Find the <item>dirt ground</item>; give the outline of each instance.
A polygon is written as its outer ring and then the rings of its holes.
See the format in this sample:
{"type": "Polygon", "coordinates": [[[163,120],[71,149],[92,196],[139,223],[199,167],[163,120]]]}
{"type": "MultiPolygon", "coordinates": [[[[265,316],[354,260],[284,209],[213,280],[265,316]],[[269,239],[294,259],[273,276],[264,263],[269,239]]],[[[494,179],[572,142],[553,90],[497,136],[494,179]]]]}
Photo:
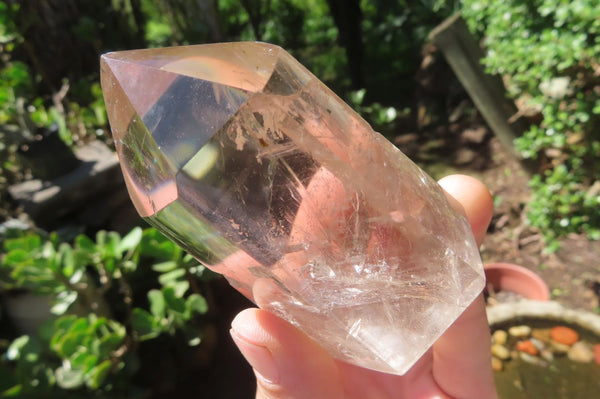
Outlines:
{"type": "Polygon", "coordinates": [[[544,254],[541,234],[527,225],[525,221],[526,205],[530,197],[526,174],[517,162],[510,161],[494,139],[490,144],[497,156],[488,169],[482,171],[481,178],[488,186],[495,197],[502,200],[496,200],[497,205],[488,236],[483,244],[482,255],[484,262],[507,262],[519,264],[528,268],[541,276],[548,285],[553,299],[566,306],[599,312],[600,286],[600,242],[589,241],[585,236],[572,234],[562,240],[560,250],[553,254],[544,254]]]}
{"type": "Polygon", "coordinates": [[[451,173],[461,173],[475,176],[485,183],[494,197],[495,211],[487,236],[481,249],[484,263],[500,262],[515,263],[526,267],[541,276],[548,285],[553,299],[568,307],[600,312],[600,242],[591,242],[584,236],[572,235],[562,240],[561,250],[553,254],[545,254],[541,233],[526,224],[526,207],[531,195],[528,185],[529,178],[524,168],[507,153],[485,125],[474,117],[472,123],[452,124],[434,130],[425,137],[410,134],[400,136],[395,140],[397,145],[436,179],[451,173]]]}

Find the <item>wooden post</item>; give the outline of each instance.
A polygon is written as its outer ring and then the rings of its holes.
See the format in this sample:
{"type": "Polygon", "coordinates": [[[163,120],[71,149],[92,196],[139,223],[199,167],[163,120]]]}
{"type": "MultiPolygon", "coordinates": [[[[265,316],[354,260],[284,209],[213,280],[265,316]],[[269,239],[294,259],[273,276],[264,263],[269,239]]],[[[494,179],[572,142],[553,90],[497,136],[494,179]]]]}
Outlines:
{"type": "Polygon", "coordinates": [[[484,55],[483,51],[468,30],[465,22],[460,15],[456,14],[445,21],[437,27],[430,33],[429,38],[443,53],[446,59],[461,83],[488,124],[501,143],[511,155],[520,160],[522,159],[515,149],[513,143],[514,139],[522,133],[524,128],[518,125],[511,125],[510,118],[517,113],[516,105],[506,98],[504,85],[500,77],[486,74],[480,62],[484,55]]]}

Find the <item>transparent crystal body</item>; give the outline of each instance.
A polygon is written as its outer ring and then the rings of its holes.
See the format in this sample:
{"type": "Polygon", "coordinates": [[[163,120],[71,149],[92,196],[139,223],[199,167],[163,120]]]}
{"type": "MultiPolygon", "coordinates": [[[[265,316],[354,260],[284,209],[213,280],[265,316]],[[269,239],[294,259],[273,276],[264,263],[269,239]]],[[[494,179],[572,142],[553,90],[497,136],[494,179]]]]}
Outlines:
{"type": "Polygon", "coordinates": [[[484,280],[480,257],[466,219],[453,211],[439,186],[285,51],[270,44],[246,42],[118,52],[104,55],[101,62],[102,82],[110,123],[129,192],[138,213],[213,270],[226,276],[230,284],[257,304],[296,325],[337,359],[382,372],[404,374],[482,291],[484,280]]]}

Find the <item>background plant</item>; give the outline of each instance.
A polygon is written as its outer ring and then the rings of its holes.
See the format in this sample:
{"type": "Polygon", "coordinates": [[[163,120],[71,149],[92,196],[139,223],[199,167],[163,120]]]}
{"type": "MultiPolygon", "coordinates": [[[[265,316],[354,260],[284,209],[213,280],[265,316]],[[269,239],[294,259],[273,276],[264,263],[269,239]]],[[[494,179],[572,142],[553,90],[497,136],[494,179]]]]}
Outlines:
{"type": "Polygon", "coordinates": [[[181,335],[190,346],[198,346],[202,339],[202,322],[200,316],[208,312],[208,305],[201,291],[200,284],[213,276],[200,264],[154,229],[135,228],[123,238],[115,232],[99,231],[94,241],[84,235],[77,236],[72,243],[64,242],[55,233],[48,236],[28,232],[6,239],[4,243],[5,254],[2,259],[2,288],[7,291],[23,290],[38,295],[47,295],[51,302],[49,320],[42,325],[38,335],[21,335],[10,343],[3,357],[3,388],[5,397],[25,397],[51,393],[68,395],[84,394],[86,389],[112,395],[127,392],[131,389],[126,382],[136,371],[136,351],[139,343],[165,335],[181,335]]]}
{"type": "Polygon", "coordinates": [[[525,158],[537,159],[542,165],[541,173],[531,180],[533,199],[528,208],[528,221],[544,233],[551,251],[559,246],[557,238],[570,233],[585,233],[591,239],[600,239],[600,216],[597,210],[600,205],[599,159],[600,155],[600,63],[600,11],[595,0],[539,0],[479,1],[463,0],[464,14],[472,30],[482,37],[487,53],[484,63],[490,73],[500,74],[505,78],[511,96],[520,100],[528,108],[541,113],[541,123],[534,125],[514,144],[525,158]]]}

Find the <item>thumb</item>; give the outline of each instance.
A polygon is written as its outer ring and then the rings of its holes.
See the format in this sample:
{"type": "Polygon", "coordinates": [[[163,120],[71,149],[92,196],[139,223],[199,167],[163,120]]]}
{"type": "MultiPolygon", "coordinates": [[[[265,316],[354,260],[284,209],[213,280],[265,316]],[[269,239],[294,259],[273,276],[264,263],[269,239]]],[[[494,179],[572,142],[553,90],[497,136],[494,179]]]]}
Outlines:
{"type": "Polygon", "coordinates": [[[234,341],[243,355],[253,368],[257,378],[257,399],[281,399],[285,398],[304,399],[311,399],[320,397],[336,399],[343,397],[338,368],[333,359],[313,341],[294,327],[281,319],[264,310],[252,308],[243,311],[233,319],[231,333],[234,341]]]}

